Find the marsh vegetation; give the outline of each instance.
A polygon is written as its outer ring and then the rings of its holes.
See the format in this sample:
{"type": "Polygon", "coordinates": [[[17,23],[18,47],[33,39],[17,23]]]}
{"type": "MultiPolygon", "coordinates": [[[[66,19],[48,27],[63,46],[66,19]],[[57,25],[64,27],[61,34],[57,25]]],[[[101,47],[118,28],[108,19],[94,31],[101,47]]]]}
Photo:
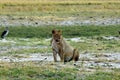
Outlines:
{"type": "MultiPolygon", "coordinates": [[[[120,78],[119,71],[120,66],[119,64],[120,58],[119,60],[120,44],[120,38],[118,32],[116,32],[120,27],[116,26],[79,26],[59,27],[61,26],[55,27],[46,26],[42,27],[10,27],[10,32],[8,36],[7,35],[6,40],[0,40],[0,57],[1,73],[0,75],[3,77],[0,77],[2,79],[29,79],[31,78],[32,80],[37,79],[66,79],[79,79],[83,80],[88,79],[96,79],[100,78],[101,80],[104,79],[102,78],[111,80],[111,75],[117,76],[113,78],[115,79],[119,79],[120,78]],[[56,63],[53,62],[52,51],[50,44],[51,36],[51,30],[55,28],[60,29],[63,31],[63,35],[69,44],[79,49],[80,55],[80,59],[77,63],[71,62],[64,64],[60,62],[56,63]]],[[[1,32],[3,29],[3,27],[1,27],[1,32]]]]}
{"type": "Polygon", "coordinates": [[[0,39],[0,80],[119,80],[120,78],[120,35],[117,31],[120,31],[120,0],[104,0],[106,1],[100,0],[63,0],[11,0],[0,0],[0,34],[3,31],[5,26],[8,26],[10,31],[5,40],[0,39]],[[62,33],[68,43],[74,47],[79,49],[80,55],[80,59],[77,63],[69,62],[65,64],[60,62],[54,62],[53,60],[51,46],[50,47],[51,33],[52,29],[58,29],[62,30],[62,33]]]}

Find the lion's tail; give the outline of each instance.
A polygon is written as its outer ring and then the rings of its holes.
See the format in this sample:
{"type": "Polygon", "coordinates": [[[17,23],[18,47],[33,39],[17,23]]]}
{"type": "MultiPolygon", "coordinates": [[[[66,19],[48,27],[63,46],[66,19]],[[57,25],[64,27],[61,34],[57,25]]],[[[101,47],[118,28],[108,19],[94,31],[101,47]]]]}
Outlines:
{"type": "Polygon", "coordinates": [[[79,51],[76,49],[74,49],[73,54],[73,59],[74,61],[78,61],[79,59],[79,51]]]}

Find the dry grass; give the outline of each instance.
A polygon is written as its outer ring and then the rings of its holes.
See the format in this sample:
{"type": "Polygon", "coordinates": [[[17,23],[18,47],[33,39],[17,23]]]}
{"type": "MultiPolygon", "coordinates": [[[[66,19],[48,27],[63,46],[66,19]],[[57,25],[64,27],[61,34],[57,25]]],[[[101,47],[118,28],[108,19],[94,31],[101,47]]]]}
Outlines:
{"type": "Polygon", "coordinates": [[[103,0],[105,1],[101,0],[73,0],[75,1],[71,0],[0,0],[1,3],[16,3],[21,4],[25,3],[23,4],[34,3],[48,3],[46,4],[50,3],[48,4],[53,3],[79,3],[77,4],[82,3],[80,4],[87,3],[97,3],[95,4],[100,3],[120,3],[120,1],[118,0],[103,0]]]}
{"type": "Polygon", "coordinates": [[[28,15],[36,16],[34,15],[41,16],[49,15],[56,16],[89,16],[90,13],[92,17],[93,16],[98,16],[102,15],[103,17],[108,15],[111,16],[119,16],[120,8],[120,1],[118,0],[104,0],[106,1],[100,0],[73,0],[75,1],[69,0],[11,0],[13,1],[9,0],[0,0],[0,12],[1,10],[0,14],[3,15],[23,15],[30,16],[28,15]]]}

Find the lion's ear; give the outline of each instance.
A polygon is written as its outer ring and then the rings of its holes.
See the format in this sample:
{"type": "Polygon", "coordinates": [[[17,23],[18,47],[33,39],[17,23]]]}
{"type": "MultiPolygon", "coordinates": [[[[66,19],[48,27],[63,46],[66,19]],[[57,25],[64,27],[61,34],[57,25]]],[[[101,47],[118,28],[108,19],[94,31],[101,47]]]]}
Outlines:
{"type": "Polygon", "coordinates": [[[52,34],[55,34],[56,30],[54,28],[52,31],[52,34]]]}
{"type": "Polygon", "coordinates": [[[58,30],[59,34],[62,34],[62,30],[58,30]]]}

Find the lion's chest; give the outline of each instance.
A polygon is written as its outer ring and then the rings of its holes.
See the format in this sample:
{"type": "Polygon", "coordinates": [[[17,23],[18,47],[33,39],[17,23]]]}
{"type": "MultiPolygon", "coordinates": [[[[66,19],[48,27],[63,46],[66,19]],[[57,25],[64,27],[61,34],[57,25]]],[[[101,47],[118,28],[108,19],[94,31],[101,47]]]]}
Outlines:
{"type": "Polygon", "coordinates": [[[58,53],[59,52],[59,48],[57,44],[58,43],[55,43],[54,39],[52,42],[52,48],[58,53]]]}

